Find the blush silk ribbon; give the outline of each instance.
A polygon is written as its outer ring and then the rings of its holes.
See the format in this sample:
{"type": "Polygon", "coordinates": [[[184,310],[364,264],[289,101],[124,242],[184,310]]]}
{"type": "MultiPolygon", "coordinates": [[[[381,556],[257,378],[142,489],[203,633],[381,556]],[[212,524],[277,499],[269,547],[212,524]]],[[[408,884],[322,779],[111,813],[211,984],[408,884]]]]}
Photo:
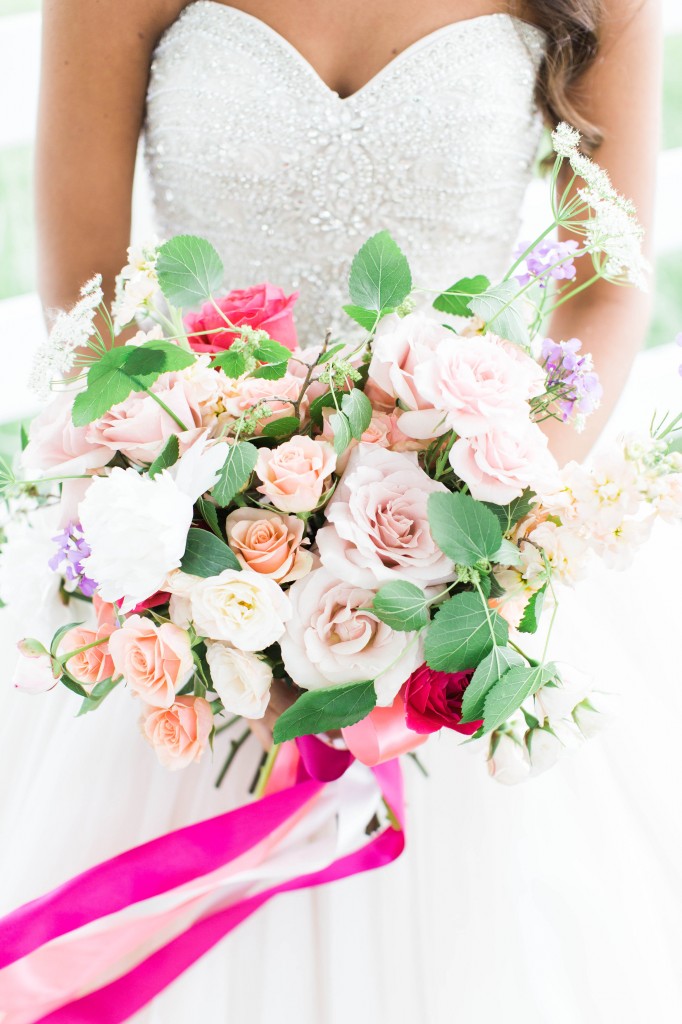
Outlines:
{"type": "Polygon", "coordinates": [[[164,835],[97,865],[44,896],[19,908],[0,920],[0,1018],[3,1024],[120,1024],[137,1012],[205,953],[276,894],[320,885],[381,867],[399,857],[404,847],[404,808],[402,778],[397,757],[424,740],[405,728],[402,702],[392,708],[374,710],[368,732],[344,730],[348,750],[339,750],[310,735],[282,745],[264,797],[240,808],[164,835]],[[386,826],[362,846],[329,858],[329,842],[317,842],[314,829],[341,816],[327,798],[336,782],[359,795],[360,815],[367,804],[367,779],[353,791],[354,759],[371,766],[373,807],[382,796],[400,827],[386,826]],[[151,914],[110,918],[148,900],[151,914]],[[309,869],[297,875],[301,864],[309,869]]]}

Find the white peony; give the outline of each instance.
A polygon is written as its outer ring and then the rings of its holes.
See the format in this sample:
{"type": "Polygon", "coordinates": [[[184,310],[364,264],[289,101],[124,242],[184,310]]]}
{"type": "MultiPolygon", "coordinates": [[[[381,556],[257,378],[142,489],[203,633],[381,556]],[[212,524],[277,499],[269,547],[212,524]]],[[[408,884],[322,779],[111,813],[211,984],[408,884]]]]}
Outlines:
{"type": "Polygon", "coordinates": [[[253,719],[263,718],[268,705],[273,674],[269,665],[254,654],[235,649],[222,642],[208,641],[206,654],[214,687],[227,712],[253,719]]]}
{"type": "Polygon", "coordinates": [[[222,640],[230,643],[241,651],[259,651],[279,640],[291,615],[289,600],[276,582],[248,569],[239,571],[226,569],[220,575],[199,580],[189,592],[192,620],[198,633],[213,640],[222,640]]]}

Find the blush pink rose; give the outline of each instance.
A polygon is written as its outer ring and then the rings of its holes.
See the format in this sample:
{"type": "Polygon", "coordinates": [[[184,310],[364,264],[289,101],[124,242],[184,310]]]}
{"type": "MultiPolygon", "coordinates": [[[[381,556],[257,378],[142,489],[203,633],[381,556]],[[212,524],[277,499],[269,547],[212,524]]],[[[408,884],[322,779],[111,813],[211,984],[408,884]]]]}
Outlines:
{"type": "Polygon", "coordinates": [[[460,338],[449,332],[449,336],[437,346],[432,354],[414,369],[414,385],[420,396],[424,407],[417,411],[406,411],[399,417],[400,428],[409,436],[423,438],[435,437],[447,431],[453,431],[460,436],[471,437],[487,431],[491,426],[502,425],[511,420],[529,419],[530,411],[527,401],[529,384],[527,374],[520,363],[499,344],[485,338],[460,338]]]}
{"type": "MultiPolygon", "coordinates": [[[[282,289],[267,282],[244,290],[233,290],[226,296],[215,301],[217,305],[233,326],[245,326],[266,331],[268,336],[293,351],[296,345],[296,331],[293,315],[293,308],[298,296],[297,292],[286,296],[282,289]]],[[[189,313],[184,321],[187,332],[198,336],[189,338],[189,342],[194,351],[215,353],[229,348],[239,334],[227,328],[224,319],[211,302],[206,302],[198,313],[189,313]]]]}
{"type": "Polygon", "coordinates": [[[179,770],[200,759],[207,746],[213,727],[213,716],[210,703],[204,698],[187,696],[178,698],[167,708],[150,708],[143,717],[142,724],[143,733],[153,747],[161,764],[171,770],[179,770]]]}
{"type": "MultiPolygon", "coordinates": [[[[67,661],[65,666],[67,673],[84,686],[90,687],[113,676],[115,670],[108,643],[99,644],[75,655],[67,661]]],[[[104,624],[95,631],[76,626],[67,632],[60,642],[59,652],[61,656],[71,651],[109,638],[115,626],[104,624]]]]}
{"type": "Polygon", "coordinates": [[[182,431],[174,419],[149,395],[143,392],[133,392],[122,402],[114,406],[99,419],[90,424],[87,430],[87,437],[90,443],[107,447],[112,454],[118,451],[131,460],[140,463],[151,463],[160,453],[171,434],[177,434],[181,455],[193,444],[202,432],[202,410],[193,393],[191,381],[179,372],[160,375],[150,388],[188,429],[182,431]]]}
{"type": "MultiPolygon", "coordinates": [[[[265,403],[272,413],[258,420],[256,432],[259,435],[266,424],[278,419],[295,415],[294,403],[299,397],[303,382],[299,376],[287,372],[283,377],[276,380],[261,378],[245,377],[230,381],[224,395],[223,402],[225,414],[219,418],[221,424],[225,419],[232,421],[261,403],[265,403]]],[[[303,396],[299,412],[301,417],[305,416],[308,400],[307,394],[303,396]]]]}
{"type": "Polygon", "coordinates": [[[297,435],[273,449],[260,448],[255,471],[262,483],[257,489],[269,502],[282,511],[291,513],[310,511],[315,508],[330,484],[330,478],[336,466],[336,456],[332,446],[324,441],[314,440],[306,436],[297,435]]]}
{"type": "Polygon", "coordinates": [[[373,403],[385,408],[389,397],[400,402],[402,407],[410,410],[432,408],[429,402],[424,399],[415,383],[414,375],[416,367],[429,358],[441,342],[454,339],[454,335],[436,320],[422,313],[414,313],[403,318],[394,313],[381,319],[376,331],[368,373],[367,393],[373,403]]]}
{"type": "Polygon", "coordinates": [[[418,585],[431,585],[453,579],[454,565],[438,548],[430,532],[427,509],[428,498],[431,493],[448,493],[444,485],[431,479],[419,466],[416,454],[392,452],[377,446],[360,444],[351,454],[346,470],[325,512],[328,525],[318,531],[317,542],[322,564],[340,578],[345,579],[357,586],[374,587],[393,580],[407,580],[418,585]]]}
{"type": "Polygon", "coordinates": [[[225,526],[228,543],[243,566],[272,579],[280,585],[306,575],[312,567],[313,559],[311,552],[301,547],[303,541],[305,526],[302,520],[294,516],[283,516],[267,510],[251,508],[240,508],[227,515],[225,526]]]}
{"type": "Polygon", "coordinates": [[[138,615],[131,615],[120,628],[110,636],[109,648],[117,674],[121,674],[131,690],[152,706],[167,708],[174,704],[176,691],[188,681],[193,669],[192,652],[188,633],[173,623],[164,623],[158,626],[151,620],[138,615]]]}
{"type": "Polygon", "coordinates": [[[462,724],[462,702],[464,694],[472,678],[473,670],[454,673],[437,672],[423,664],[412,673],[404,687],[404,697],[406,713],[406,723],[409,729],[420,734],[430,734],[445,727],[466,735],[474,733],[483,722],[479,721],[462,724]]]}
{"type": "Polygon", "coordinates": [[[50,475],[75,475],[90,472],[106,465],[114,457],[111,449],[98,440],[89,440],[87,427],[75,427],[72,420],[72,411],[76,391],[65,391],[57,395],[32,422],[29,429],[29,442],[22,455],[22,466],[31,476],[50,475]]]}
{"type": "Polygon", "coordinates": [[[558,466],[548,449],[546,437],[537,425],[529,421],[518,426],[511,424],[509,430],[496,427],[478,437],[458,439],[450,451],[449,460],[455,472],[468,486],[473,497],[477,500],[503,505],[520,496],[527,487],[539,493],[550,492],[558,488],[558,466]]]}
{"type": "MultiPolygon", "coordinates": [[[[415,444],[405,437],[398,428],[396,415],[383,412],[374,412],[369,425],[360,438],[361,443],[388,449],[393,449],[405,442],[415,444]]],[[[323,422],[322,438],[332,443],[334,435],[330,423],[330,417],[335,411],[331,408],[326,408],[322,410],[323,422]]],[[[342,455],[337,457],[337,472],[342,473],[345,469],[351,453],[359,442],[353,439],[350,445],[342,455]]]]}
{"type": "Polygon", "coordinates": [[[375,592],[338,579],[325,568],[317,568],[304,578],[293,583],[288,593],[292,607],[292,615],[279,642],[286,671],[297,684],[306,689],[318,689],[335,684],[374,680],[378,706],[390,706],[402,685],[421,659],[414,633],[394,631],[368,610],[375,592]]]}

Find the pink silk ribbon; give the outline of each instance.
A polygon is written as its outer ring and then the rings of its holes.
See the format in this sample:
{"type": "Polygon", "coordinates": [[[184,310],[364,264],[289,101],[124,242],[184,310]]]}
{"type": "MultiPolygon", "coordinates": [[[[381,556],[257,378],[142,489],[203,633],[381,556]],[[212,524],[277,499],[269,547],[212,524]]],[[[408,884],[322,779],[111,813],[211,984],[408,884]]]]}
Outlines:
{"type": "Polygon", "coordinates": [[[398,694],[391,707],[376,707],[366,718],[354,725],[342,729],[342,734],[349,751],[362,763],[371,767],[414,750],[428,740],[428,735],[419,734],[408,729],[405,723],[405,707],[402,695],[398,694]]]}
{"type": "MultiPolygon", "coordinates": [[[[176,892],[215,873],[215,886],[253,864],[266,863],[272,846],[311,811],[327,785],[342,776],[355,758],[350,751],[336,749],[314,737],[304,737],[293,743],[283,744],[265,796],[260,800],[138,846],[92,868],[49,893],[13,911],[0,921],[0,992],[10,997],[9,1005],[33,1006],[38,1015],[10,1012],[2,1020],[14,1024],[120,1024],[138,1011],[221,939],[276,894],[319,885],[383,866],[398,858],[404,847],[404,809],[401,772],[396,758],[372,767],[382,795],[401,827],[386,827],[359,849],[338,858],[322,868],[286,880],[252,895],[226,896],[132,968],[95,990],[82,994],[92,980],[80,965],[88,961],[86,950],[101,948],[103,972],[116,952],[113,940],[106,960],[107,936],[132,952],[143,944],[151,927],[149,920],[118,922],[91,936],[71,936],[79,929],[148,899],[176,892]],[[49,976],[56,966],[65,979],[62,995],[49,1000],[49,976]],[[45,971],[47,997],[30,1001],[40,987],[41,971],[45,971]]],[[[151,920],[172,928],[174,919],[200,903],[201,895],[192,897],[173,911],[158,912],[151,920]]],[[[383,749],[394,749],[391,741],[383,749]]]]}

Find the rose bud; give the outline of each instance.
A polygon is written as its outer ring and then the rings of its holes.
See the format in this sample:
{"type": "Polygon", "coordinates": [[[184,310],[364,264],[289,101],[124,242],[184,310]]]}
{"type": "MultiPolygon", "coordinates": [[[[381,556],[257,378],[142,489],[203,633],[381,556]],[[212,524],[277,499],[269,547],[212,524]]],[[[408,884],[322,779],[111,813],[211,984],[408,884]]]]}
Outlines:
{"type": "Polygon", "coordinates": [[[53,669],[53,661],[48,653],[28,656],[22,654],[17,663],[12,680],[12,686],[26,693],[35,694],[46,692],[56,686],[62,674],[55,676],[53,669]]]}

